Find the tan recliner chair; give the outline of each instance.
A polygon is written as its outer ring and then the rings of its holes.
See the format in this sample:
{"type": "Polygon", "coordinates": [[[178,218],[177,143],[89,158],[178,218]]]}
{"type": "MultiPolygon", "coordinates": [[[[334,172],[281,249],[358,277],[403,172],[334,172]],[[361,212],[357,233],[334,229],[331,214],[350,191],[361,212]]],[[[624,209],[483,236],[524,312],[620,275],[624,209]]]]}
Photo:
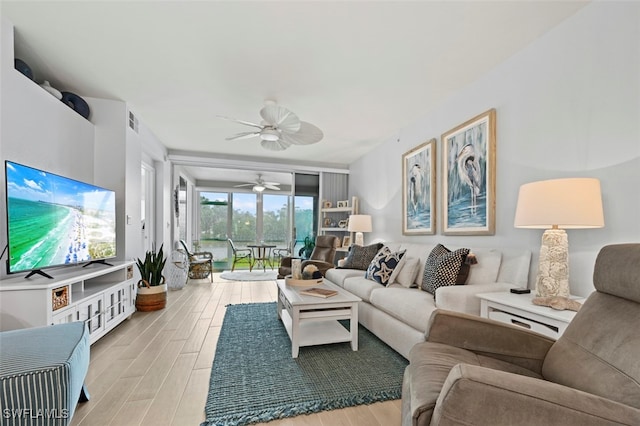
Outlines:
{"type": "Polygon", "coordinates": [[[557,342],[538,334],[513,326],[481,318],[443,311],[433,312],[427,332],[427,341],[414,346],[410,354],[410,364],[405,371],[402,400],[402,425],[611,425],[615,424],[640,425],[640,244],[622,244],[603,247],[596,260],[593,279],[597,291],[591,294],[557,342]]]}
{"type": "MultiPolygon", "coordinates": [[[[332,235],[324,235],[322,236],[317,236],[315,240],[315,245],[309,259],[302,262],[302,269],[308,265],[311,264],[315,265],[322,274],[324,276],[327,270],[335,267],[334,263],[336,250],[341,240],[337,237],[332,235]]],[[[281,279],[288,275],[291,275],[291,266],[293,257],[283,257],[278,272],[278,278],[281,279]]]]}

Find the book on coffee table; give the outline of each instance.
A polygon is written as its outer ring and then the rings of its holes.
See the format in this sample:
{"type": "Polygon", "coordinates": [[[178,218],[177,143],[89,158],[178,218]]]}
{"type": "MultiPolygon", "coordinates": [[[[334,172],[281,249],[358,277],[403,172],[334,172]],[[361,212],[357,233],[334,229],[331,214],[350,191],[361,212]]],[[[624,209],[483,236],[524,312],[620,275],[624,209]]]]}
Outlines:
{"type": "Polygon", "coordinates": [[[318,297],[326,298],[337,295],[338,293],[337,291],[328,289],[314,287],[312,288],[300,291],[300,294],[313,296],[318,297]]]}

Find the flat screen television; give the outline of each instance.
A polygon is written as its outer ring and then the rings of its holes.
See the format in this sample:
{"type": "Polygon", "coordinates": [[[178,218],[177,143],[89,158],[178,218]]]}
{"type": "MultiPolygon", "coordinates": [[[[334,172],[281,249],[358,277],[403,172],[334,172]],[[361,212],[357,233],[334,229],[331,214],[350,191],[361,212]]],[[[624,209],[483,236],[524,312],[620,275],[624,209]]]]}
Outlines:
{"type": "Polygon", "coordinates": [[[7,273],[14,273],[32,271],[27,277],[35,273],[47,276],[42,269],[58,266],[100,262],[116,257],[116,225],[115,192],[110,190],[9,161],[5,161],[8,250],[7,273]]]}

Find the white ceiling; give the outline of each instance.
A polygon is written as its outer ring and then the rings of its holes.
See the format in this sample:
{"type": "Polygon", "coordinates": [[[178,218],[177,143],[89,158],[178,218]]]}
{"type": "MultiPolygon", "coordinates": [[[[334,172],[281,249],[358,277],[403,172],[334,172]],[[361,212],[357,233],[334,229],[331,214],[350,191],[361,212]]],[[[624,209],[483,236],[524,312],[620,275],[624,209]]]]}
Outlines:
{"type": "Polygon", "coordinates": [[[85,96],[123,100],[170,150],[212,154],[343,165],[351,163],[378,144],[397,135],[400,129],[420,118],[459,89],[472,82],[585,5],[580,1],[388,1],[341,1],[337,2],[273,1],[161,1],[67,1],[1,1],[0,12],[16,26],[16,52],[34,69],[36,81],[49,80],[53,86],[85,96]],[[227,142],[224,138],[252,128],[215,118],[219,114],[257,123],[265,99],[272,99],[324,130],[324,140],[312,146],[293,146],[279,154],[261,149],[258,138],[227,142]]]}

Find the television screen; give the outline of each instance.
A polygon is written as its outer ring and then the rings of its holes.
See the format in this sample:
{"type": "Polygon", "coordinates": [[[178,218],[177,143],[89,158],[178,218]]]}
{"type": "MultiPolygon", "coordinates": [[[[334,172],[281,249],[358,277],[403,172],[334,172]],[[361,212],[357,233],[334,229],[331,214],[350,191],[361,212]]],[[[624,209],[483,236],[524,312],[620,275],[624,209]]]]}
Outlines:
{"type": "Polygon", "coordinates": [[[7,228],[9,251],[8,273],[12,273],[114,258],[116,254],[116,227],[115,192],[12,162],[5,161],[7,208],[7,228]]]}

